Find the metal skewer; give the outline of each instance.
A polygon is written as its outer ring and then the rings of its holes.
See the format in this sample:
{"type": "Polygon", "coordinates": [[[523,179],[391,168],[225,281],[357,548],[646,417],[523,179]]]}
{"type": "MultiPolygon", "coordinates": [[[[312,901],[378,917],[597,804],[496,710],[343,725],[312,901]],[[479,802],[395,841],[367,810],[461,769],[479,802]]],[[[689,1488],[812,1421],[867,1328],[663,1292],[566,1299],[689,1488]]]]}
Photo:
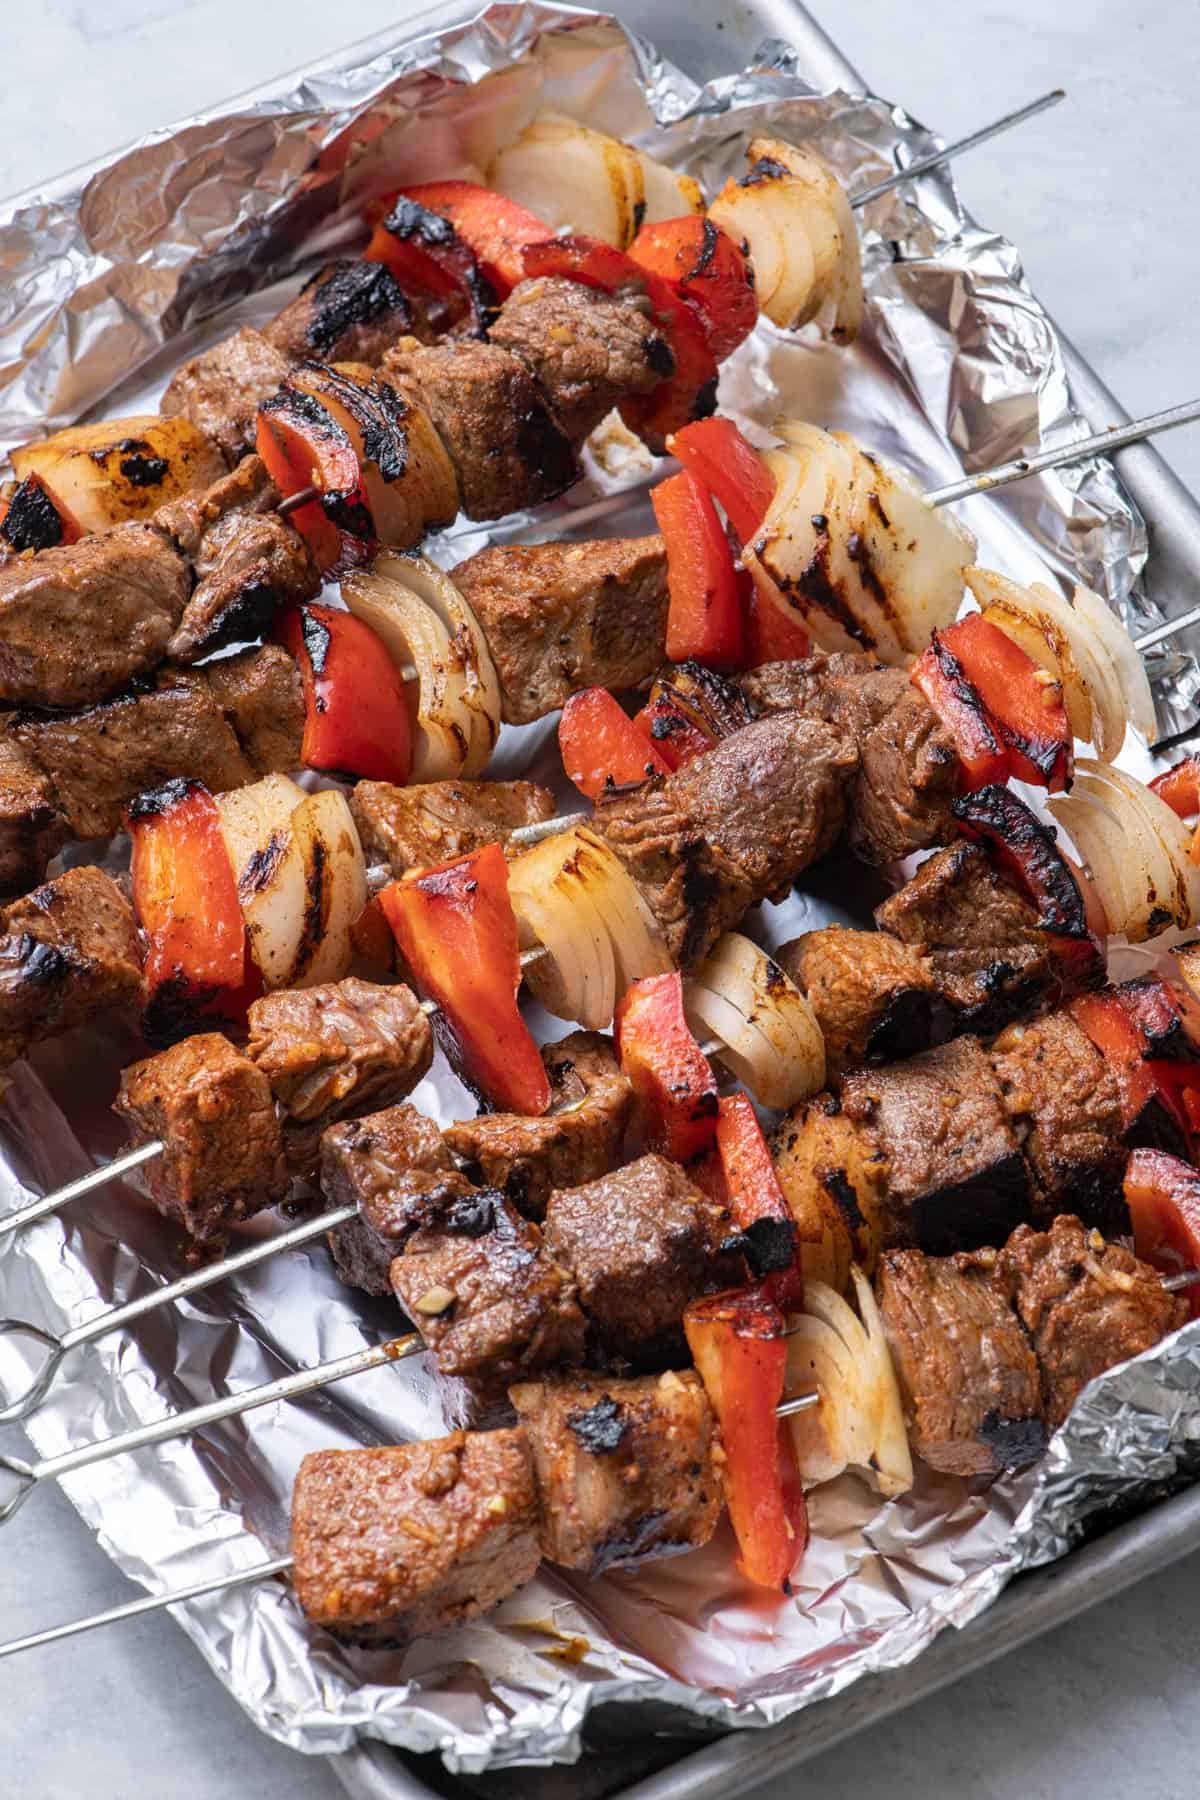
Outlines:
{"type": "Polygon", "coordinates": [[[1007,114],[988,125],[936,151],[927,154],[850,198],[849,204],[855,209],[864,207],[893,190],[987,142],[999,135],[1057,105],[1065,97],[1066,89],[1056,88],[1021,108],[1007,114]]]}

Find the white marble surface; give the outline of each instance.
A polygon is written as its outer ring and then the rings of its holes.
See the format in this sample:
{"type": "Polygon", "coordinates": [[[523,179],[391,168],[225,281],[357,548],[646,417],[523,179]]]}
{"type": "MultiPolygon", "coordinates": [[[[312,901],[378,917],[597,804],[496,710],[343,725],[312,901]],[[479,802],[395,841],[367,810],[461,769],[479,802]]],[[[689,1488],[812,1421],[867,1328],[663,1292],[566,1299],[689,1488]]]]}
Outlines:
{"type": "MultiPolygon", "coordinates": [[[[963,164],[960,180],[977,213],[1022,244],[1032,284],[1131,412],[1185,398],[1199,386],[1200,183],[1195,180],[1200,6],[1144,5],[1130,0],[993,0],[974,6],[943,0],[815,0],[818,15],[876,87],[952,137],[1052,85],[1066,85],[1071,99],[1055,113],[963,164]]],[[[1181,1800],[1197,1792],[1200,1722],[1194,1699],[1195,1620],[1200,1612],[1200,1555],[1019,1654],[811,1764],[786,1790],[837,1800],[902,1800],[969,1793],[981,1800],[1029,1800],[1086,1794],[1090,1800],[1181,1800]]],[[[7,0],[0,10],[5,76],[0,88],[0,192],[11,192],[389,23],[409,9],[391,0],[120,0],[7,0]]],[[[329,1800],[343,1791],[324,1762],[305,1760],[259,1736],[234,1707],[170,1620],[156,1617],[0,1666],[0,1793],[36,1800],[125,1800],[145,1790],[165,1800],[212,1800],[253,1793],[257,1800],[329,1800]]],[[[0,1637],[127,1599],[129,1594],[58,1494],[42,1495],[3,1533],[0,1637]]],[[[1200,429],[1162,446],[1184,479],[1200,490],[1200,429]]]]}

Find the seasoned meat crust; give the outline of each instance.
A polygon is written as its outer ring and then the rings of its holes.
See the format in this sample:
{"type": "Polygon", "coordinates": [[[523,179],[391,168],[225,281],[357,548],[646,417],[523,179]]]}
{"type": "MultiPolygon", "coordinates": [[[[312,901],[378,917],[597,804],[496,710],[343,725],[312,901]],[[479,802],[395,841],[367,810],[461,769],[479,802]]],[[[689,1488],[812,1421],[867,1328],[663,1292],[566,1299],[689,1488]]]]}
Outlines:
{"type": "Polygon", "coordinates": [[[257,407],[277,390],[290,372],[290,361],[262,334],[246,326],[184,364],[173,376],[159,406],[164,415],[182,414],[215,441],[231,466],[254,447],[257,407]]]}
{"type": "Polygon", "coordinates": [[[337,1633],[366,1643],[402,1642],[479,1617],[532,1578],[539,1563],[537,1502],[526,1434],[511,1430],[451,1434],[422,1444],[311,1453],[302,1461],[293,1491],[291,1537],[294,1591],[308,1619],[337,1633]]]}
{"type": "Polygon", "coordinates": [[[806,994],[824,1035],[828,1074],[834,1078],[858,1063],[896,1059],[929,1047],[933,1036],[936,989],[931,975],[920,957],[886,932],[866,932],[833,926],[805,934],[777,951],[775,960],[806,994]]]}
{"type": "Polygon", "coordinates": [[[739,677],[738,683],[757,714],[794,710],[829,724],[857,742],[886,715],[910,685],[906,671],[888,668],[866,653],[852,652],[816,653],[808,658],[765,664],[739,677]]]}
{"type": "Polygon", "coordinates": [[[329,362],[352,361],[376,365],[399,338],[413,329],[413,310],[391,272],[381,264],[357,258],[337,260],[323,267],[307,281],[295,298],[263,329],[263,337],[291,363],[315,359],[329,362]]]}
{"type": "Polygon", "coordinates": [[[933,1468],[955,1475],[986,1475],[1037,1460],[1045,1446],[1038,1362],[997,1274],[999,1253],[991,1250],[939,1258],[904,1249],[883,1255],[876,1277],[876,1295],[902,1395],[914,1450],[933,1468]]]}
{"type": "Polygon", "coordinates": [[[650,315],[649,304],[631,295],[611,296],[566,279],[540,278],[521,283],[508,298],[489,334],[491,339],[514,353],[533,373],[570,440],[579,444],[626,395],[648,393],[674,370],[673,352],[650,315]]]}
{"type": "Polygon", "coordinates": [[[514,829],[553,817],[557,806],[551,791],[528,781],[451,780],[400,787],[384,781],[360,781],[350,794],[350,806],[369,861],[385,861],[397,877],[409,868],[422,868],[469,853],[493,841],[503,842],[514,829]]]}
{"type": "Polygon", "coordinates": [[[128,523],[0,566],[0,697],[14,704],[76,708],[100,701],[161,660],[186,603],[190,586],[187,566],[165,534],[154,525],[128,523]]]}
{"type": "Polygon", "coordinates": [[[116,883],[98,867],[73,868],[0,911],[0,1069],[24,1053],[31,1043],[64,1032],[105,1008],[134,1001],[142,983],[136,926],[130,906],[116,883]]]}
{"type": "Polygon", "coordinates": [[[662,1375],[623,1380],[594,1378],[523,1383],[510,1389],[510,1397],[530,1443],[538,1495],[541,1551],[550,1562],[595,1576],[614,1568],[632,1567],[645,1558],[698,1548],[711,1539],[723,1508],[722,1460],[714,1415],[698,1375],[668,1371],[662,1375]]]}
{"type": "Polygon", "coordinates": [[[624,691],[649,682],[664,660],[667,606],[666,557],[661,536],[491,547],[455,567],[452,576],[482,624],[500,681],[504,720],[516,724],[532,722],[562,707],[571,694],[592,685],[624,691]]]}
{"type": "Polygon", "coordinates": [[[68,826],[55,805],[52,786],[11,732],[13,714],[0,715],[0,896],[23,892],[40,880],[49,861],[70,835],[68,826]]]}
{"type": "Polygon", "coordinates": [[[553,1189],[593,1181],[617,1167],[624,1159],[624,1142],[633,1106],[632,1086],[619,1067],[610,1040],[592,1032],[576,1032],[541,1049],[551,1086],[551,1109],[539,1119],[513,1114],[484,1113],[446,1128],[445,1143],[482,1185],[501,1190],[523,1215],[541,1220],[553,1189]]]}
{"type": "Polygon", "coordinates": [[[454,1201],[471,1196],[474,1186],[455,1170],[442,1135],[434,1123],[410,1105],[404,1104],[329,1127],[321,1136],[321,1187],[330,1206],[356,1205],[358,1217],[330,1233],[330,1246],[340,1279],[375,1296],[391,1293],[390,1265],[425,1219],[439,1217],[454,1201]]]}
{"type": "Polygon", "coordinates": [[[164,1155],[145,1165],[144,1176],[154,1202],[164,1216],[177,1220],[199,1242],[219,1240],[226,1228],[284,1199],[288,1186],[281,1131],[266,1075],[219,1033],[194,1036],[153,1057],[131,1065],[123,1073],[114,1109],[126,1120],[134,1145],[159,1137],[167,1145],[164,1155]]]}
{"type": "Polygon", "coordinates": [[[234,642],[253,640],[267,631],[276,612],[315,597],[321,591],[322,580],[300,535],[284,519],[249,514],[231,517],[224,541],[210,571],[198,581],[168,648],[171,657],[186,664],[234,642]]]}
{"type": "Polygon", "coordinates": [[[301,681],[295,662],[282,647],[269,644],[207,663],[195,676],[203,680],[235,732],[248,759],[257,774],[288,772],[302,767],[301,748],[305,714],[301,681]]]}

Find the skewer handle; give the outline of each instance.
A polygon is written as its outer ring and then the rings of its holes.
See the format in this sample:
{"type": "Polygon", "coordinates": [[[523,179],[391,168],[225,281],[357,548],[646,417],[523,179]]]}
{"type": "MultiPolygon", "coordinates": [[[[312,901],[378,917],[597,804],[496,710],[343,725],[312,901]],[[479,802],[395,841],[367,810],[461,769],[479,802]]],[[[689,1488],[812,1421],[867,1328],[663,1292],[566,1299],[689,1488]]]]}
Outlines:
{"type": "Polygon", "coordinates": [[[923,174],[940,166],[1058,104],[1065,96],[1065,89],[1056,88],[1023,107],[938,150],[918,159],[849,199],[851,207],[857,210],[923,174]]]}

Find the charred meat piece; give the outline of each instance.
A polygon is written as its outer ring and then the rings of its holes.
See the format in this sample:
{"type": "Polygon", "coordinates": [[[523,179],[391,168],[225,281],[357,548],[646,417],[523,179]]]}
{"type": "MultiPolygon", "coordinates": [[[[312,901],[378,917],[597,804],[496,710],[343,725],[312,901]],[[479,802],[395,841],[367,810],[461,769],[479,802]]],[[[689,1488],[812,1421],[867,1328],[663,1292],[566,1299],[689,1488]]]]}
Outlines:
{"type": "Polygon", "coordinates": [[[632,1567],[645,1558],[698,1548],[711,1539],[723,1507],[722,1458],[714,1415],[698,1375],[668,1371],[662,1375],[620,1380],[593,1378],[524,1383],[510,1389],[510,1397],[530,1443],[538,1495],[541,1552],[550,1562],[594,1576],[615,1568],[632,1567]]]}
{"type": "Polygon", "coordinates": [[[501,1190],[523,1215],[543,1219],[553,1189],[596,1180],[623,1162],[624,1142],[633,1106],[632,1087],[617,1063],[610,1040],[592,1032],[577,1032],[541,1050],[551,1084],[551,1109],[539,1118],[488,1112],[446,1128],[445,1142],[481,1184],[501,1190]]]}
{"type": "Polygon", "coordinates": [[[572,1272],[592,1336],[603,1354],[641,1368],[683,1357],[682,1315],[688,1302],[702,1294],[738,1284],[746,1278],[741,1256],[721,1249],[733,1230],[727,1213],[698,1190],[677,1165],[651,1154],[590,1183],[553,1192],[545,1218],[545,1241],[550,1254],[572,1272]]]}
{"type": "Polygon", "coordinates": [[[544,278],[521,283],[508,298],[490,332],[490,339],[514,353],[533,373],[570,440],[579,444],[627,395],[648,393],[674,372],[674,355],[651,316],[647,303],[632,296],[611,296],[566,279],[544,278]]]}
{"type": "Polygon", "coordinates": [[[512,1429],[488,1432],[458,1432],[420,1444],[312,1453],[300,1465],[293,1493],[291,1539],[294,1590],[307,1618],[339,1635],[368,1643],[402,1642],[463,1623],[492,1609],[534,1576],[539,1562],[537,1501],[529,1451],[524,1432],[512,1429]]]}
{"type": "Polygon", "coordinates": [[[597,684],[620,692],[648,682],[664,660],[667,606],[666,555],[660,536],[642,538],[493,546],[455,567],[452,576],[481,622],[500,681],[504,720],[510,723],[530,723],[560,708],[572,693],[597,684]]]}
{"type": "Polygon", "coordinates": [[[1120,1235],[1130,1229],[1122,1181],[1128,1153],[1123,1140],[1122,1102],[1117,1077],[1070,1014],[1060,1010],[1030,1024],[1011,1026],[992,1047],[992,1059],[1004,1096],[1004,1104],[1017,1129],[1032,1180],[1034,1221],[1047,1224],[1068,1205],[1091,1225],[1120,1235]]]}
{"type": "Polygon", "coordinates": [[[154,523],[167,534],[188,563],[193,580],[203,580],[216,565],[232,532],[248,517],[265,517],[277,507],[281,497],[260,457],[251,454],[232,470],[222,470],[218,478],[199,491],[183,494],[156,509],[154,523]]]}
{"type": "Polygon", "coordinates": [[[794,710],[831,725],[856,742],[883,719],[911,684],[905,671],[886,667],[864,652],[816,653],[807,658],[760,665],[739,678],[739,684],[757,715],[794,710]]]}
{"type": "Polygon", "coordinates": [[[992,1063],[976,1039],[964,1037],[901,1063],[848,1074],[841,1084],[841,1106],[849,1119],[872,1128],[889,1165],[882,1221],[884,1247],[919,1246],[932,1254],[999,1241],[1029,1216],[1028,1183],[1020,1149],[992,1063]]]}
{"type": "Polygon", "coordinates": [[[167,1146],[162,1156],[145,1165],[145,1178],[156,1207],[167,1217],[176,1220],[199,1242],[219,1240],[228,1227],[284,1199],[289,1187],[281,1131],[266,1075],[218,1033],[194,1036],[153,1057],[131,1065],[123,1072],[115,1109],[127,1122],[134,1145],[158,1138],[167,1146]]]}
{"type": "Polygon", "coordinates": [[[469,853],[493,841],[504,841],[514,829],[553,817],[557,805],[550,790],[527,781],[451,780],[399,787],[384,781],[360,781],[350,795],[351,810],[369,860],[386,862],[396,877],[409,868],[423,868],[469,853]]]}
{"type": "Polygon", "coordinates": [[[0,896],[24,891],[40,880],[51,857],[61,848],[71,833],[55,803],[52,785],[11,732],[12,715],[0,715],[0,896]]]}
{"type": "Polygon", "coordinates": [[[163,396],[160,409],[165,416],[183,414],[216,443],[231,466],[254,448],[257,407],[277,390],[290,372],[290,360],[261,333],[246,326],[203,352],[176,371],[163,396]]]}
{"type": "Polygon", "coordinates": [[[953,839],[956,831],[951,806],[958,793],[959,759],[951,736],[916,689],[908,684],[884,716],[858,739],[860,766],[853,792],[849,840],[852,850],[867,864],[885,864],[953,839]]]}
{"type": "Polygon", "coordinates": [[[34,706],[77,707],[100,701],[161,660],[186,603],[190,587],[187,566],[165,534],[153,525],[126,523],[0,567],[0,696],[11,702],[34,706]]]}
{"type": "Polygon", "coordinates": [[[375,366],[400,337],[413,332],[414,311],[391,273],[381,264],[356,258],[337,260],[323,267],[305,283],[296,297],[263,329],[263,337],[290,362],[320,361],[355,361],[375,366]]]}
{"type": "Polygon", "coordinates": [[[522,362],[498,344],[462,339],[427,347],[397,348],[383,360],[384,375],[414,382],[457,472],[463,512],[473,520],[488,520],[536,506],[565,492],[577,478],[578,468],[572,444],[548,406],[545,395],[522,362]]]}
{"type": "Polygon", "coordinates": [[[456,1172],[442,1135],[433,1122],[408,1104],[401,1104],[364,1117],[333,1125],[322,1134],[320,1174],[322,1189],[331,1206],[357,1205],[360,1216],[330,1233],[330,1245],[341,1280],[376,1296],[391,1293],[390,1265],[423,1222],[474,1191],[471,1183],[456,1172]]]}
{"type": "Polygon", "coordinates": [[[584,1319],[578,1305],[576,1283],[544,1242],[539,1227],[522,1219],[499,1193],[471,1190],[430,1204],[424,1221],[391,1264],[390,1281],[403,1309],[427,1343],[442,1374],[472,1380],[488,1393],[546,1367],[580,1362],[584,1343],[584,1319]]]}
{"type": "Polygon", "coordinates": [[[1165,1290],[1159,1273],[1072,1216],[1060,1216],[1042,1233],[1025,1226],[1014,1234],[1000,1254],[1000,1269],[1038,1358],[1046,1424],[1053,1431],[1064,1421],[1083,1387],[1101,1372],[1151,1347],[1187,1320],[1187,1302],[1165,1290]]]}
{"type": "Polygon", "coordinates": [[[991,1250],[939,1258],[906,1249],[884,1255],[876,1277],[876,1295],[903,1399],[913,1448],[931,1467],[952,1475],[984,1475],[1036,1461],[1046,1446],[1038,1363],[997,1272],[1001,1253],[991,1250]]]}
{"type": "Polygon", "coordinates": [[[0,911],[0,1068],[22,1055],[32,1042],[64,1032],[107,1007],[135,1001],[140,989],[141,973],[137,932],[132,910],[117,884],[98,867],[73,868],[0,911]]]}
{"type": "Polygon", "coordinates": [[[277,610],[311,599],[320,592],[322,582],[302,537],[278,516],[233,515],[221,548],[209,572],[199,580],[167,649],[176,660],[187,664],[232,643],[253,640],[266,632],[277,610]]]}
{"type": "Polygon", "coordinates": [[[305,711],[301,681],[295,662],[282,647],[270,644],[209,662],[194,677],[202,679],[238,737],[245,754],[257,774],[285,772],[300,768],[305,711]]]}
{"type": "Polygon", "coordinates": [[[866,932],[833,926],[808,933],[781,948],[775,958],[806,995],[817,1017],[825,1040],[827,1068],[831,1078],[858,1064],[896,1059],[926,1048],[932,1043],[937,990],[924,961],[902,942],[884,932],[866,932]]]}

